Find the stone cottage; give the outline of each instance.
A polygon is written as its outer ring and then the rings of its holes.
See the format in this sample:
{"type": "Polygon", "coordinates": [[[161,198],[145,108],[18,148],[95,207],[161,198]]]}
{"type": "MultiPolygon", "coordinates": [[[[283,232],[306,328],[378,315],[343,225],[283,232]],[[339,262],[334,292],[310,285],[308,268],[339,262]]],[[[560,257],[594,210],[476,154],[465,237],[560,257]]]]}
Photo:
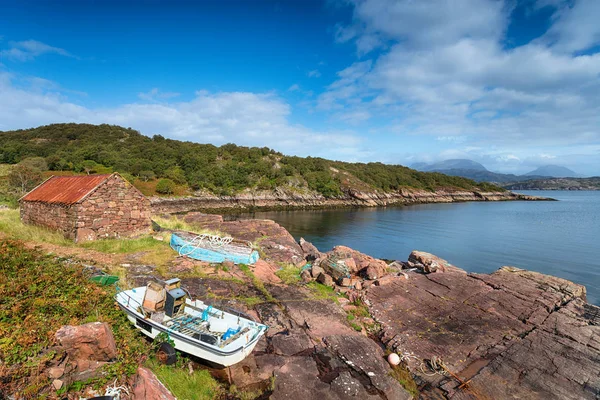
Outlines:
{"type": "Polygon", "coordinates": [[[68,238],[79,242],[111,237],[126,237],[150,231],[151,227],[150,210],[150,202],[145,196],[117,173],[102,175],[74,176],[52,176],[20,199],[20,213],[23,223],[41,226],[61,232],[68,238]]]}

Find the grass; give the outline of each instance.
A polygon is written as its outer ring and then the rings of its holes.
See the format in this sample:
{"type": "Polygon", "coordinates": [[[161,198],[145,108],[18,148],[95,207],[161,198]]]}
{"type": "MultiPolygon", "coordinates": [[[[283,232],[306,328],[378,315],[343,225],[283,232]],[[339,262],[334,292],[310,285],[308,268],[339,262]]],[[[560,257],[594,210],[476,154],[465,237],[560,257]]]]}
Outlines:
{"type": "Polygon", "coordinates": [[[275,274],[277,276],[281,279],[284,284],[289,285],[295,284],[301,281],[300,274],[300,268],[289,264],[283,266],[280,270],[276,271],[275,274]]]}
{"type": "Polygon", "coordinates": [[[197,233],[202,233],[216,235],[224,235],[220,232],[215,230],[209,230],[192,223],[188,223],[183,220],[176,217],[171,217],[153,216],[152,220],[165,229],[172,230],[178,230],[189,231],[197,233]]]}
{"type": "MultiPolygon", "coordinates": [[[[159,179],[155,179],[145,182],[139,179],[134,179],[136,180],[132,184],[146,196],[160,196],[165,197],[165,195],[158,194],[156,191],[156,187],[159,179]]],[[[184,185],[177,185],[176,183],[173,194],[168,197],[179,197],[189,195],[190,191],[188,187],[184,185]]]]}
{"type": "Polygon", "coordinates": [[[49,379],[39,373],[39,369],[56,356],[56,352],[49,352],[48,348],[53,344],[54,332],[63,325],[75,325],[97,321],[106,322],[111,325],[117,346],[118,355],[116,362],[106,367],[105,375],[89,382],[73,385],[69,390],[77,390],[86,385],[102,386],[115,379],[123,382],[136,371],[140,357],[148,351],[148,345],[131,325],[124,314],[113,303],[114,288],[101,287],[89,281],[83,273],[79,263],[46,255],[34,250],[28,250],[18,241],[2,240],[0,246],[0,357],[4,361],[0,368],[0,381],[7,392],[15,394],[15,398],[39,398],[49,386],[49,379]]]}
{"type": "Polygon", "coordinates": [[[0,177],[3,177],[8,176],[9,173],[12,166],[9,164],[0,164],[0,177]]]}
{"type": "Polygon", "coordinates": [[[11,238],[25,241],[42,242],[65,246],[71,246],[75,245],[72,241],[68,240],[60,233],[43,228],[31,225],[26,225],[21,222],[19,214],[19,210],[0,210],[0,232],[6,233],[11,238]]]}
{"type": "Polygon", "coordinates": [[[205,370],[195,371],[190,375],[188,368],[178,363],[172,366],[162,365],[153,359],[149,359],[146,363],[147,367],[153,371],[159,379],[172,393],[176,398],[184,400],[211,400],[217,397],[221,390],[219,383],[212,378],[209,372],[205,370]]]}
{"type": "Polygon", "coordinates": [[[418,389],[418,386],[414,380],[412,375],[408,369],[401,365],[396,366],[392,366],[392,370],[389,375],[398,381],[415,399],[419,397],[420,393],[418,389]]]}
{"type": "Polygon", "coordinates": [[[98,251],[103,253],[120,254],[131,253],[156,249],[164,250],[170,247],[168,242],[157,240],[150,236],[145,236],[145,237],[134,239],[108,239],[86,242],[79,245],[81,247],[98,251]]]}
{"type": "Polygon", "coordinates": [[[333,288],[329,286],[324,285],[315,281],[311,281],[306,286],[310,289],[313,294],[313,298],[319,300],[331,300],[337,302],[337,297],[333,288]]]}
{"type": "Polygon", "coordinates": [[[147,235],[139,238],[125,239],[105,239],[77,244],[72,241],[65,238],[61,233],[37,226],[23,224],[20,219],[18,210],[0,210],[0,232],[4,233],[10,238],[29,242],[46,243],[67,247],[88,249],[108,254],[129,254],[140,253],[140,261],[144,263],[159,266],[165,266],[171,261],[176,254],[169,246],[169,234],[162,234],[163,240],[156,240],[153,236],[147,235]]]}
{"type": "Polygon", "coordinates": [[[248,266],[244,264],[239,264],[239,267],[242,272],[251,279],[252,282],[256,289],[265,297],[266,301],[271,302],[275,300],[271,294],[264,286],[263,282],[258,279],[252,272],[248,266]]]}

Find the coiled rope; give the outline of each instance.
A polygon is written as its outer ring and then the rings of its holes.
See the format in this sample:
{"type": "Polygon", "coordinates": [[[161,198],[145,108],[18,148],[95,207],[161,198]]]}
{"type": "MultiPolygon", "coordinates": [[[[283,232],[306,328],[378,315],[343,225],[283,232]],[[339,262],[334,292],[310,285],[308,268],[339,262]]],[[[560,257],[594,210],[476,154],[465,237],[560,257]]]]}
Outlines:
{"type": "Polygon", "coordinates": [[[223,237],[216,235],[204,234],[200,234],[195,237],[179,248],[178,252],[180,256],[186,256],[192,253],[203,246],[203,245],[213,249],[218,249],[223,247],[229,244],[233,241],[233,237],[223,237]],[[187,252],[184,251],[184,248],[189,248],[191,249],[187,252]]]}

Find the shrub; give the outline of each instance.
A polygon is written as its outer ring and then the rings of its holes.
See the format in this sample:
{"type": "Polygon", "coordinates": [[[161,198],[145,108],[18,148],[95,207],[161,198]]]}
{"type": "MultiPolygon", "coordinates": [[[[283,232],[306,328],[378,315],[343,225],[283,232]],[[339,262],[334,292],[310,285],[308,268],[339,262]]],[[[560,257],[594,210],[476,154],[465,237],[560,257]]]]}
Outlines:
{"type": "Polygon", "coordinates": [[[176,185],[172,180],[164,178],[159,180],[156,187],[156,192],[162,194],[173,194],[176,185]]]}
{"type": "Polygon", "coordinates": [[[154,171],[148,170],[144,170],[139,173],[139,177],[145,182],[155,179],[156,176],[155,175],[154,171]]]}

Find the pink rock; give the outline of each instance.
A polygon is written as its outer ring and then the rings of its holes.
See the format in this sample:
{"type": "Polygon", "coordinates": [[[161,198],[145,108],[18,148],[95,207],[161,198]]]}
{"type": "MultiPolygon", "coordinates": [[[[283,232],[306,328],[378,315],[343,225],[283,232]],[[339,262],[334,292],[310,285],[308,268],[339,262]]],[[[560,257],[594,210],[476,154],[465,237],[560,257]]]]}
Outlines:
{"type": "Polygon", "coordinates": [[[466,271],[451,264],[447,261],[430,253],[418,251],[414,250],[409,256],[408,261],[410,265],[414,265],[418,268],[422,270],[426,273],[430,273],[438,271],[445,272],[458,272],[466,274],[466,271]]]}
{"type": "Polygon", "coordinates": [[[177,400],[172,394],[158,379],[153,372],[146,368],[140,367],[139,366],[135,380],[132,399],[137,400],[177,400]]]}
{"type": "Polygon", "coordinates": [[[318,277],[317,276],[317,281],[322,284],[328,286],[333,286],[334,282],[332,277],[329,275],[324,273],[320,273],[318,277]]]}
{"type": "Polygon", "coordinates": [[[55,336],[59,344],[64,348],[71,360],[111,361],[116,358],[117,352],[113,334],[110,327],[107,323],[95,322],[77,326],[63,326],[56,332],[55,336]]]}

